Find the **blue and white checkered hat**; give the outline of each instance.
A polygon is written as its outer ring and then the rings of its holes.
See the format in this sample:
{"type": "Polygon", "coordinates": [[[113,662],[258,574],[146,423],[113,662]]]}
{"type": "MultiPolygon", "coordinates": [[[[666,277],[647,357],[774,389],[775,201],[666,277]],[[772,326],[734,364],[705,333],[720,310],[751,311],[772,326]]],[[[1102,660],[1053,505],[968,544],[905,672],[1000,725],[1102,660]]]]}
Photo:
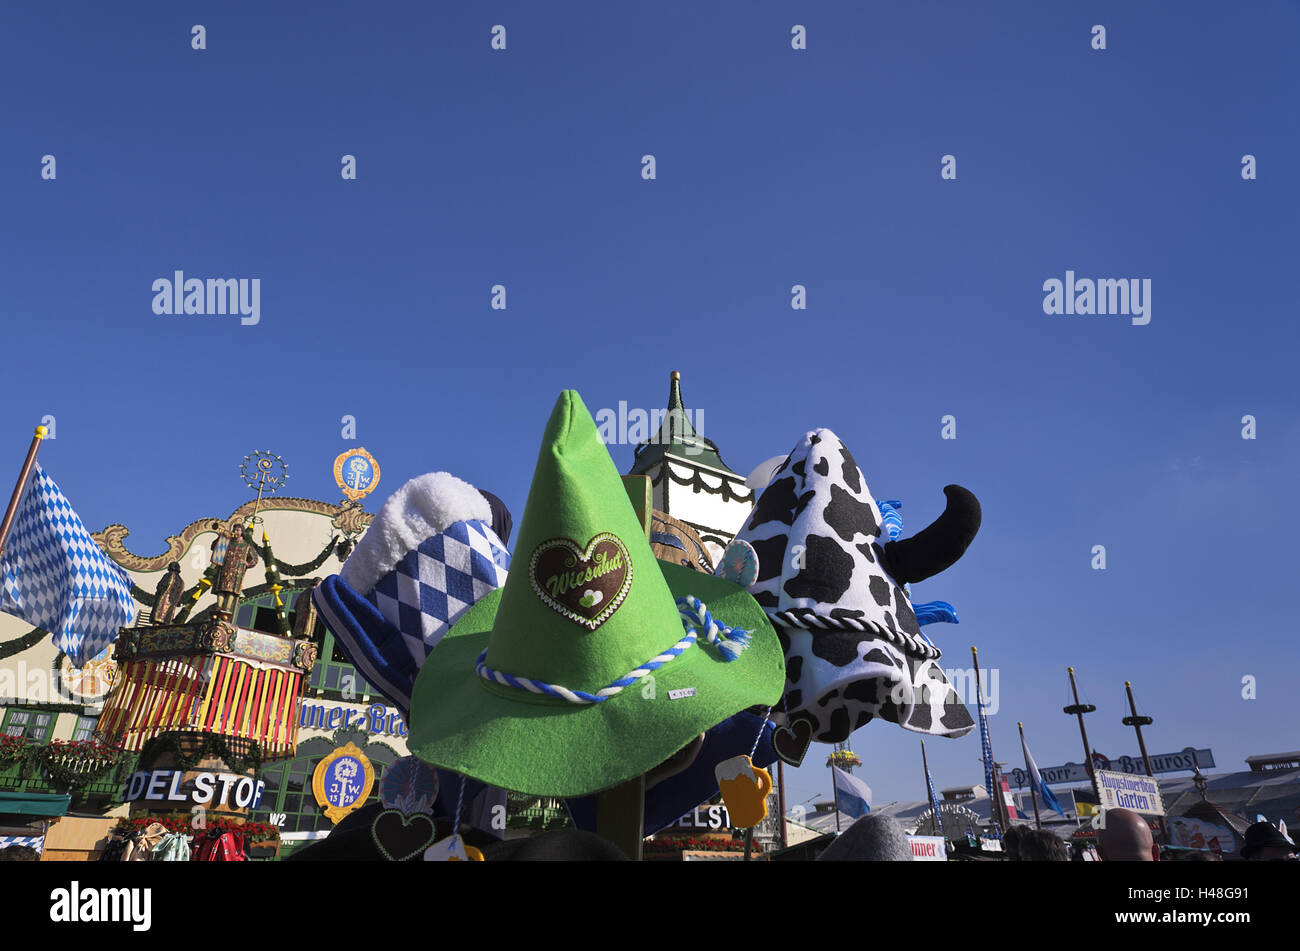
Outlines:
{"type": "Polygon", "coordinates": [[[506,581],[510,555],[494,527],[494,512],[485,494],[446,472],[418,476],[400,488],[385,503],[339,574],[328,578],[313,591],[314,602],[344,650],[363,675],[404,711],[409,709],[410,692],[420,668],[447,631],[469,607],[506,581]]]}

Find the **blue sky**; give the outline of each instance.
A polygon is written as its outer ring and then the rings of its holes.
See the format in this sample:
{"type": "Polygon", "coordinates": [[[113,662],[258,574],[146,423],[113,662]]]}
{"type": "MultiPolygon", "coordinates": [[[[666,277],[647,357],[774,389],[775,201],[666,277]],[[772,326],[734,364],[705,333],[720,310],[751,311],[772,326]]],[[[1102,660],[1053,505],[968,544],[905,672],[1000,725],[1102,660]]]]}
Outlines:
{"type": "MultiPolygon", "coordinates": [[[[53,413],[57,437],[40,456],[92,530],[124,521],[135,551],[157,552],[166,534],[203,515],[225,514],[248,497],[236,470],[245,452],[271,447],[290,463],[289,494],[337,499],[329,466],[342,448],[364,444],[383,465],[382,496],[422,472],[447,468],[522,509],[542,428],[558,390],[577,387],[589,407],[661,407],[673,368],[730,466],[743,474],[814,427],[831,427],[850,445],[877,497],[902,499],[909,531],[937,515],[945,483],[965,484],[983,500],[985,526],[964,560],[913,593],[954,603],[962,625],[930,629],[950,666],[966,667],[972,642],[1000,676],[994,743],[1000,758],[1018,764],[1017,719],[1043,766],[1081,757],[1076,723],[1062,714],[1069,663],[1099,711],[1088,724],[1095,747],[1113,757],[1137,750],[1121,719],[1126,678],[1152,716],[1151,752],[1210,746],[1226,768],[1251,753],[1295,749],[1293,576],[1300,419],[1295,396],[1296,300],[1297,9],[1290,4],[819,5],[752,3],[645,5],[492,3],[448,11],[426,4],[68,4],[0,13],[0,271],[8,376],[0,432],[15,472],[36,422],[53,413]],[[153,314],[151,282],[180,268],[189,276],[261,279],[261,321],[153,314]],[[1151,279],[1151,321],[1044,315],[1042,283],[1070,269],[1080,277],[1151,279]],[[343,414],[357,417],[358,444],[339,437],[343,414]],[[791,50],[791,25],[807,26],[808,50],[791,50]],[[1242,155],[1257,156],[1258,181],[1241,180],[1242,155]],[[808,310],[790,309],[794,283],[807,286],[808,310]],[[507,27],[507,50],[489,49],[492,25],[507,27]],[[207,27],[207,50],[190,49],[191,25],[207,27]],[[357,181],[340,178],[342,155],[357,156],[357,181]],[[507,286],[507,310],[488,307],[495,283],[507,286]],[[940,180],[942,155],[956,156],[957,180],[940,180]],[[957,417],[957,440],[939,438],[944,414],[957,417]],[[1107,50],[1090,48],[1092,25],[1107,27],[1107,50]],[[1258,439],[1240,438],[1244,414],[1257,417],[1258,439]],[[1107,570],[1090,569],[1095,544],[1107,546],[1107,570]],[[56,156],[57,179],[40,179],[44,154],[56,156]],[[645,153],[656,156],[657,180],[640,178],[645,153]],[[1257,677],[1257,700],[1241,699],[1245,675],[1257,677]]],[[[852,738],[879,803],[923,797],[917,738],[890,725],[872,723],[852,738]]],[[[927,743],[937,786],[980,780],[979,738],[927,743]]],[[[820,746],[789,780],[792,803],[831,790],[820,746]]],[[[612,448],[624,471],[632,449],[612,448]]]]}

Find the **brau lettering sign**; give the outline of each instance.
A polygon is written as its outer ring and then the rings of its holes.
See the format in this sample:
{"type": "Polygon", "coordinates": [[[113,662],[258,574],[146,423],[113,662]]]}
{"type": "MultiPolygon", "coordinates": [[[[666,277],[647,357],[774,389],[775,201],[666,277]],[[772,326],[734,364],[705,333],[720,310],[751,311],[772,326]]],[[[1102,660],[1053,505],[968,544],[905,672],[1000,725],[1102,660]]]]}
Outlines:
{"type": "Polygon", "coordinates": [[[401,738],[407,736],[408,730],[404,721],[398,712],[376,702],[363,712],[352,708],[311,703],[301,703],[299,714],[299,724],[301,728],[328,730],[349,729],[401,738]]]}
{"type": "Polygon", "coordinates": [[[266,784],[244,775],[224,772],[196,772],[191,783],[183,783],[185,773],[177,770],[157,770],[149,772],[135,772],[129,777],[124,790],[123,801],[170,802],[242,809],[258,808],[266,784]]]}
{"type": "MultiPolygon", "coordinates": [[[[1211,749],[1194,749],[1189,747],[1180,752],[1161,754],[1151,756],[1153,772],[1159,773],[1210,769],[1216,766],[1211,749]]],[[[1089,779],[1085,766],[1078,764],[1068,763],[1062,766],[1040,767],[1040,772],[1044,781],[1050,785],[1072,782],[1087,783],[1089,779]]],[[[1094,753],[1096,768],[1131,774],[1145,774],[1145,765],[1141,757],[1123,756],[1111,760],[1094,753]]],[[[1003,774],[1017,787],[1026,787],[1027,775],[1023,769],[1016,767],[1003,774]]]]}

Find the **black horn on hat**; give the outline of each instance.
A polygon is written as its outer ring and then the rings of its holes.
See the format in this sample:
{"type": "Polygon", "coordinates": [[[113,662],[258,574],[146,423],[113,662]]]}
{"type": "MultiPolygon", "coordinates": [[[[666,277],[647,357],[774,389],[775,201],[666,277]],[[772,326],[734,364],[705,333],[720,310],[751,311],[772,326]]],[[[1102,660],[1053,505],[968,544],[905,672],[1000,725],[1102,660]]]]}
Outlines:
{"type": "Polygon", "coordinates": [[[960,485],[948,485],[943,490],[947,499],[945,510],[933,523],[912,537],[888,542],[883,548],[890,573],[900,583],[919,582],[945,570],[961,557],[975,537],[981,524],[981,507],[974,494],[960,485]]]}
{"type": "Polygon", "coordinates": [[[489,504],[492,514],[492,526],[493,530],[503,543],[508,544],[512,528],[512,519],[510,511],[498,497],[491,493],[480,489],[479,493],[489,504]]]}

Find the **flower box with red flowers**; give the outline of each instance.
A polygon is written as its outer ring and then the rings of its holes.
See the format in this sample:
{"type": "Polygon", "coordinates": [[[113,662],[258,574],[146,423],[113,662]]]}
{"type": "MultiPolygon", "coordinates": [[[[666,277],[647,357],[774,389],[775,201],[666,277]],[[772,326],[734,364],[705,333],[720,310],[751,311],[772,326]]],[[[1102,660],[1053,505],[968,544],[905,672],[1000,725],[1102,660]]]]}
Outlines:
{"type": "Polygon", "coordinates": [[[233,832],[241,833],[248,846],[274,845],[278,850],[280,835],[278,827],[270,823],[221,817],[207,817],[200,828],[195,826],[196,816],[186,812],[173,812],[162,814],[139,813],[120,821],[117,829],[124,833],[143,830],[153,823],[159,823],[170,832],[185,832],[192,835],[199,834],[233,832]]]}

